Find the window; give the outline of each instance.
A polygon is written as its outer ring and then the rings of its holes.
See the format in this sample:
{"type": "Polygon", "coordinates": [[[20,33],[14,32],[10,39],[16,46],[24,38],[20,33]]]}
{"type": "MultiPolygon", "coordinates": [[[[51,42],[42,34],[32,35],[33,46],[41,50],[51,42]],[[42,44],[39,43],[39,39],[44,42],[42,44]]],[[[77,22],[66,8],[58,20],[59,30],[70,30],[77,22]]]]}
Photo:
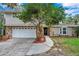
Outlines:
{"type": "Polygon", "coordinates": [[[63,28],[63,34],[66,34],[66,28],[63,28]]]}
{"type": "Polygon", "coordinates": [[[66,30],[66,28],[63,28],[63,30],[66,30]]]}
{"type": "Polygon", "coordinates": [[[60,30],[60,35],[66,35],[67,33],[67,27],[61,27],[60,30]]]}
{"type": "Polygon", "coordinates": [[[63,31],[63,34],[66,34],[66,31],[63,31]]]}

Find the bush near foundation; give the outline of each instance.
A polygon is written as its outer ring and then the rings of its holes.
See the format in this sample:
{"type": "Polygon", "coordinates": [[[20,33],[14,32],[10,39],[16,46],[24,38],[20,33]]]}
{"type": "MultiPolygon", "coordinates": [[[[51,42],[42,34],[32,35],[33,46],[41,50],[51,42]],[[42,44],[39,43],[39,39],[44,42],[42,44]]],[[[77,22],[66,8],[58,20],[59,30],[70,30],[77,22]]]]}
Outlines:
{"type": "Polygon", "coordinates": [[[76,36],[79,37],[79,27],[78,25],[75,29],[76,36]]]}

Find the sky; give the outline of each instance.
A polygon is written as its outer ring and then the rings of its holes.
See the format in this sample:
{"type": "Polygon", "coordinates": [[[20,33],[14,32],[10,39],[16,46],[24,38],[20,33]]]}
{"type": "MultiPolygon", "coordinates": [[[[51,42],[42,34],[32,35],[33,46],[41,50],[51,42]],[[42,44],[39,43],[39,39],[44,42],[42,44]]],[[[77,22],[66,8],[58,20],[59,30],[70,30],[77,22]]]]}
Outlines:
{"type": "Polygon", "coordinates": [[[73,16],[77,14],[79,14],[79,3],[55,3],[55,7],[56,5],[57,7],[62,5],[64,7],[66,15],[67,14],[73,16]]]}
{"type": "MultiPolygon", "coordinates": [[[[65,11],[65,13],[73,15],[79,14],[79,3],[56,3],[56,6],[62,5],[64,7],[65,11]]],[[[0,3],[0,11],[5,10],[11,10],[11,8],[6,8],[5,4],[3,7],[0,3]],[[2,6],[2,7],[1,8],[1,6],[2,6]]]]}
{"type": "Polygon", "coordinates": [[[75,14],[79,14],[79,3],[62,3],[62,4],[65,9],[65,13],[75,15],[75,14]]]}

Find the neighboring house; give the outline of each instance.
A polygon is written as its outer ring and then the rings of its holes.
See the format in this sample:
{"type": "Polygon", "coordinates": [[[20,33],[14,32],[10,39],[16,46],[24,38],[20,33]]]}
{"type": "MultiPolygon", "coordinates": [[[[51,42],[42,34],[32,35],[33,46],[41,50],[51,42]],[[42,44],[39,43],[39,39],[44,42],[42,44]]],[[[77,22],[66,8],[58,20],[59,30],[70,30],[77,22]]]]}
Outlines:
{"type": "MultiPolygon", "coordinates": [[[[17,11],[12,10],[14,11],[11,11],[7,10],[7,11],[0,12],[4,14],[5,22],[5,34],[11,36],[13,38],[35,38],[36,36],[36,28],[31,22],[25,23],[18,19],[18,18],[12,16],[14,15],[11,15],[17,11]]],[[[75,36],[75,29],[74,31],[75,27],[79,26],[79,25],[67,25],[69,24],[65,25],[67,24],[63,25],[65,24],[62,24],[58,25],[53,25],[50,30],[50,36],[75,36]]],[[[48,29],[45,25],[44,28],[44,35],[48,35],[48,29]]]]}

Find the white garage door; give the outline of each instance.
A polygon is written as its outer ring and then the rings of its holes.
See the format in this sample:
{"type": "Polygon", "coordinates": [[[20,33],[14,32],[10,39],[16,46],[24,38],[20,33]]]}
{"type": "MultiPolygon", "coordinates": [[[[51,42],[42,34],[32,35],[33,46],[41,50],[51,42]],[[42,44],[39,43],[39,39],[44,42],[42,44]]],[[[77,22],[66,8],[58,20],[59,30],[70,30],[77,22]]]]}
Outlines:
{"type": "Polygon", "coordinates": [[[18,28],[14,28],[13,30],[12,28],[12,36],[18,38],[36,38],[36,30],[32,28],[28,29],[19,28],[18,30],[18,28]]]}

